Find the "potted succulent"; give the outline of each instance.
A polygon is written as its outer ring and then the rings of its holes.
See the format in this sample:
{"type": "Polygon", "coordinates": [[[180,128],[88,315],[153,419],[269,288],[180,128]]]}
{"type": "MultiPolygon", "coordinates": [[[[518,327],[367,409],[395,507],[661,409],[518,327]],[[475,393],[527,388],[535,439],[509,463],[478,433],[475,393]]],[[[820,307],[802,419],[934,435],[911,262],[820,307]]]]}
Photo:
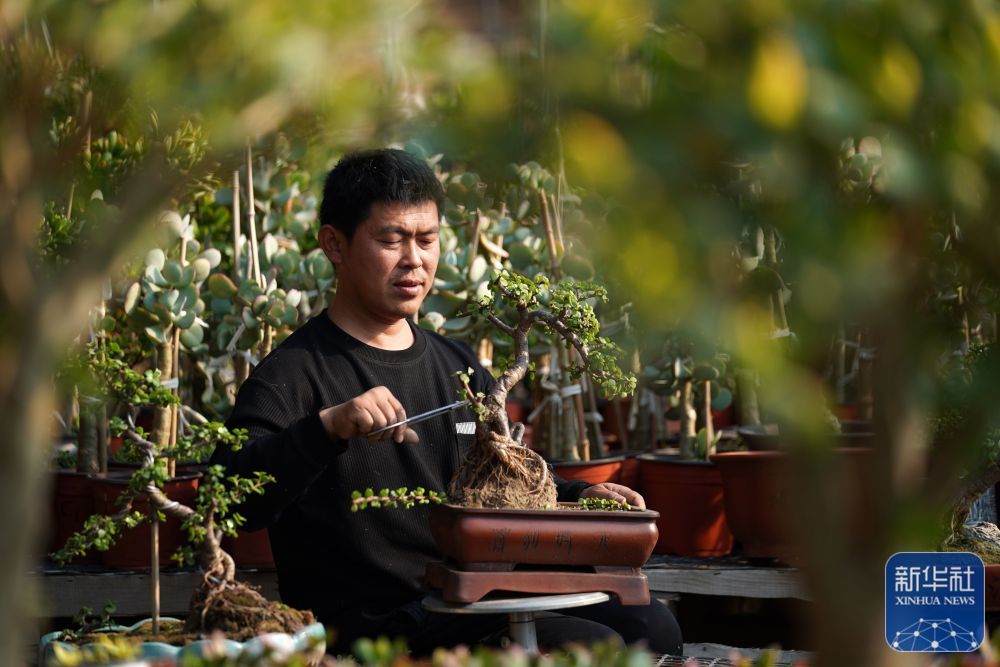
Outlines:
{"type": "Polygon", "coordinates": [[[680,422],[679,449],[677,454],[649,453],[639,456],[640,487],[649,506],[659,511],[659,538],[656,549],[658,553],[705,557],[725,556],[732,549],[733,538],[726,521],[721,474],[715,465],[707,459],[715,453],[721,434],[714,429],[712,406],[713,386],[724,372],[726,358],[718,354],[711,362],[696,363],[693,356],[681,356],[687,349],[678,346],[664,376],[660,378],[659,387],[673,396],[676,403],[668,412],[668,417],[676,416],[680,422]],[[700,412],[702,427],[696,430],[700,412]]]}
{"type": "MultiPolygon", "coordinates": [[[[750,395],[741,397],[741,416],[751,418],[736,430],[748,450],[717,453],[709,457],[721,472],[727,523],[746,556],[757,558],[775,558],[788,562],[798,562],[799,556],[789,523],[789,513],[794,494],[790,453],[782,445],[779,425],[772,423],[762,423],[760,417],[767,414],[756,401],[756,375],[751,368],[737,370],[737,376],[743,380],[738,392],[750,395]]],[[[779,273],[778,251],[781,245],[781,235],[771,225],[756,225],[748,236],[756,242],[739,244],[737,252],[746,298],[768,315],[758,335],[762,342],[783,346],[794,345],[796,338],[789,326],[785,308],[792,292],[779,273]]],[[[829,464],[829,477],[840,485],[844,505],[863,514],[862,500],[867,482],[866,465],[871,451],[863,447],[843,446],[838,449],[829,464]]],[[[827,422],[832,443],[840,427],[835,417],[828,411],[827,422]]],[[[857,439],[847,438],[842,445],[856,444],[857,439]]]]}

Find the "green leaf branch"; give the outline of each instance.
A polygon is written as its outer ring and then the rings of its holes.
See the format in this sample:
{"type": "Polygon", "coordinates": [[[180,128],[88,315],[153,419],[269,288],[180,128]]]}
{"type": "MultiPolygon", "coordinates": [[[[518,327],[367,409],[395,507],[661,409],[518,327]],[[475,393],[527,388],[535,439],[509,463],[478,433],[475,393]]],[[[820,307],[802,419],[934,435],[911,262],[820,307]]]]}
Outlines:
{"type": "Polygon", "coordinates": [[[395,489],[381,489],[377,494],[371,487],[361,491],[353,491],[351,498],[351,512],[371,508],[390,508],[402,507],[409,509],[417,505],[441,504],[448,501],[445,493],[434,491],[428,491],[421,487],[417,487],[411,490],[407,487],[402,487],[395,489]]]}
{"type": "Polygon", "coordinates": [[[491,427],[499,433],[510,435],[505,419],[504,406],[507,394],[523,378],[530,368],[529,347],[529,333],[536,324],[549,333],[563,339],[576,350],[581,363],[571,366],[571,373],[578,378],[584,371],[590,371],[594,380],[609,396],[626,395],[635,390],[636,380],[632,374],[622,371],[617,362],[621,352],[619,347],[609,339],[600,335],[600,326],[592,301],[607,301],[606,289],[592,282],[566,279],[552,286],[547,276],[540,274],[533,279],[507,270],[498,273],[490,283],[490,291],[478,300],[475,307],[479,314],[505,334],[513,338],[515,351],[512,362],[503,371],[492,388],[482,401],[488,413],[491,427]],[[502,314],[505,305],[512,305],[517,313],[517,323],[504,321],[502,314]]]}

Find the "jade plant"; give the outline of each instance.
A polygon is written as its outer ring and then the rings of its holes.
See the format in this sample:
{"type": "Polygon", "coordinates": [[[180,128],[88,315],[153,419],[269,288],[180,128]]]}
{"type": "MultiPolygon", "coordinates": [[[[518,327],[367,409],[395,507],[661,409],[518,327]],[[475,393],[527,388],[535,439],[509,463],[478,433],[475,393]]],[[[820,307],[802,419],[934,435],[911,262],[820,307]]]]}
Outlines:
{"type": "MultiPolygon", "coordinates": [[[[487,370],[502,365],[515,354],[513,340],[485,319],[468,316],[468,305],[477,303],[490,289],[490,281],[497,271],[508,270],[528,276],[544,272],[557,284],[561,278],[594,279],[594,267],[582,252],[581,235],[590,222],[584,210],[582,197],[568,187],[562,177],[533,162],[510,166],[508,177],[489,185],[474,171],[443,172],[439,155],[425,157],[440,177],[446,193],[440,238],[442,259],[432,289],[421,310],[421,325],[470,344],[487,370]]],[[[571,397],[562,395],[575,381],[568,371],[574,353],[557,337],[553,338],[539,329],[529,333],[529,350],[536,369],[535,403],[541,407],[529,419],[534,426],[532,445],[551,459],[575,460],[589,456],[591,435],[596,443],[594,449],[601,451],[600,430],[588,435],[585,419],[588,412],[596,414],[596,396],[585,380],[583,392],[571,397]],[[561,409],[547,409],[561,402],[561,409]]],[[[512,302],[501,315],[513,321],[518,317],[512,302]]]]}
{"type": "Polygon", "coordinates": [[[608,395],[629,394],[635,389],[635,378],[617,366],[618,347],[599,334],[600,327],[591,301],[607,299],[605,289],[595,283],[568,279],[553,285],[543,273],[533,279],[508,271],[500,271],[490,282],[490,290],[476,304],[476,312],[513,341],[513,362],[501,371],[486,393],[473,392],[467,375],[461,377],[464,397],[471,403],[478,417],[475,442],[450,483],[448,495],[451,501],[462,505],[480,507],[540,508],[556,504],[556,485],[543,458],[522,444],[523,424],[509,426],[504,404],[511,389],[527,375],[530,366],[529,335],[535,326],[565,341],[576,351],[581,362],[569,368],[571,376],[578,377],[587,370],[608,395]],[[505,305],[513,305],[516,320],[504,321],[505,305]]]}
{"type": "Polygon", "coordinates": [[[679,423],[678,445],[681,458],[705,460],[715,452],[722,433],[715,431],[712,412],[727,408],[732,403],[732,393],[727,385],[732,381],[727,375],[729,356],[719,351],[711,355],[705,352],[696,353],[695,346],[678,335],[666,339],[660,360],[645,366],[642,372],[642,384],[656,394],[662,397],[668,406],[664,414],[668,420],[679,423]]]}
{"type": "MultiPolygon", "coordinates": [[[[256,625],[266,622],[274,615],[273,604],[263,598],[253,589],[235,579],[235,562],[221,546],[223,536],[236,537],[244,518],[232,510],[250,495],[263,493],[263,487],[273,479],[264,472],[251,477],[226,476],[221,466],[211,466],[202,475],[194,504],[188,506],[168,497],[163,488],[169,477],[165,463],[159,457],[165,454],[184,457],[197,448],[212,448],[220,444],[238,449],[245,440],[245,432],[238,430],[230,431],[219,423],[211,422],[195,426],[191,435],[180,438],[173,451],[163,451],[145,437],[141,429],[120,420],[112,427],[139,445],[145,451],[145,464],[132,474],[127,487],[118,501],[120,508],[114,516],[96,514],[87,519],[81,531],[73,535],[55,555],[57,561],[64,562],[91,549],[106,550],[115,544],[124,530],[133,528],[149,518],[133,508],[139,498],[147,499],[158,521],[171,517],[181,522],[189,540],[171,557],[181,565],[196,563],[202,568],[202,579],[193,596],[186,626],[188,632],[206,632],[217,628],[230,630],[238,623],[250,637],[257,632],[256,625]],[[247,622],[255,625],[246,629],[247,622]]],[[[310,621],[306,621],[287,629],[298,630],[310,621]]]]}
{"type": "MultiPolygon", "coordinates": [[[[246,432],[240,429],[230,430],[220,423],[207,421],[192,410],[186,410],[191,422],[174,444],[165,447],[154,441],[134,420],[135,410],[146,405],[177,406],[177,397],[161,385],[159,371],[152,370],[139,374],[115,356],[99,357],[91,350],[90,363],[108,393],[130,407],[125,418],[112,419],[112,432],[124,437],[142,452],[143,465],[131,475],[126,489],[118,500],[119,510],[113,515],[95,514],[87,519],[82,529],[70,537],[54,557],[58,562],[66,562],[93,549],[104,551],[112,547],[125,531],[151,519],[162,521],[169,517],[181,522],[189,540],[172,557],[181,565],[197,562],[202,567],[202,579],[193,596],[186,629],[190,632],[240,628],[246,636],[254,635],[261,624],[274,622],[296,631],[311,621],[311,616],[284,609],[278,609],[251,588],[235,580],[235,565],[232,557],[220,547],[223,536],[235,537],[244,520],[234,509],[249,495],[263,493],[263,487],[274,479],[262,472],[249,477],[225,476],[222,466],[211,466],[203,473],[194,504],[188,506],[168,497],[164,489],[170,477],[166,463],[168,459],[191,460],[220,445],[236,450],[246,441],[246,432]],[[152,515],[137,511],[134,506],[139,499],[148,500],[152,515]]],[[[159,610],[153,609],[155,635],[159,610]]]]}

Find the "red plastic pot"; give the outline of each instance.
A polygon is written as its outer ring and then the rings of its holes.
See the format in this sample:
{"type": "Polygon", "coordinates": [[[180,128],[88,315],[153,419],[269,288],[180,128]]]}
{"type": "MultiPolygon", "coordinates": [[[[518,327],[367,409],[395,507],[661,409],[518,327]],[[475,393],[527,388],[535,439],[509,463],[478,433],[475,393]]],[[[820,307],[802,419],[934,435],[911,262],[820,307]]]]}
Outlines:
{"type": "Polygon", "coordinates": [[[554,471],[563,478],[569,480],[582,480],[592,484],[600,484],[606,482],[621,483],[621,473],[625,459],[624,455],[611,457],[595,459],[588,461],[556,462],[552,464],[554,471]]]}
{"type": "MultiPolygon", "coordinates": [[[[55,471],[52,486],[51,509],[51,539],[49,543],[49,551],[56,551],[64,545],[70,536],[82,528],[87,518],[95,512],[91,484],[88,474],[65,470],[55,471]]],[[[89,553],[84,556],[75,558],[71,563],[80,564],[95,564],[99,562],[97,554],[89,553]]]]}
{"type": "Polygon", "coordinates": [[[265,529],[254,531],[241,531],[236,539],[228,537],[224,538],[222,548],[233,557],[237,567],[241,568],[274,570],[275,565],[269,539],[269,532],[265,529]]]}
{"type": "MultiPolygon", "coordinates": [[[[145,521],[133,529],[126,529],[113,547],[100,554],[102,565],[112,569],[143,569],[151,567],[150,548],[151,533],[149,522],[145,521]]],[[[106,474],[91,475],[94,508],[97,513],[112,514],[118,511],[117,500],[125,490],[131,475],[128,471],[112,471],[106,474]]],[[[169,559],[176,550],[186,542],[179,521],[169,517],[159,525],[159,559],[161,568],[168,567],[175,563],[169,559]]],[[[164,493],[172,499],[189,506],[193,504],[196,497],[200,473],[175,477],[164,485],[164,493]]],[[[133,504],[133,509],[148,515],[150,510],[148,500],[140,496],[133,504]]]]}
{"type": "MultiPolygon", "coordinates": [[[[796,565],[803,558],[794,538],[790,515],[797,498],[790,455],[784,452],[768,451],[741,451],[716,454],[711,457],[721,473],[725,492],[726,517],[732,532],[748,557],[774,558],[796,565]]],[[[827,472],[827,482],[835,489],[828,494],[845,505],[842,515],[850,518],[847,537],[859,543],[869,538],[872,529],[865,508],[870,506],[868,489],[870,479],[865,465],[870,455],[870,449],[841,447],[837,449],[827,472]]]]}
{"type": "Polygon", "coordinates": [[[616,414],[613,401],[610,399],[606,401],[600,410],[603,420],[601,426],[603,432],[612,436],[615,442],[621,443],[627,441],[627,423],[631,402],[631,398],[620,399],[620,413],[622,417],[622,423],[619,423],[616,414]]]}
{"type": "Polygon", "coordinates": [[[662,454],[639,455],[640,487],[648,507],[660,513],[658,522],[659,536],[655,551],[659,553],[704,557],[717,557],[729,553],[733,545],[733,536],[727,525],[721,475],[718,469],[710,463],[702,461],[689,461],[662,454]]]}

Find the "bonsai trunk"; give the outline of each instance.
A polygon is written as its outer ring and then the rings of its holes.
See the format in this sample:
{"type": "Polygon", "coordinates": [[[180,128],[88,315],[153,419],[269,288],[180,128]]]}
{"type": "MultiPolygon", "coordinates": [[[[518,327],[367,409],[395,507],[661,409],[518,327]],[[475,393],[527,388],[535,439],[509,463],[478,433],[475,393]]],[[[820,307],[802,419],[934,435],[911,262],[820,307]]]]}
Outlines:
{"type": "Polygon", "coordinates": [[[523,379],[529,364],[528,342],[527,335],[530,324],[522,312],[521,324],[513,332],[516,352],[515,361],[500,377],[479,406],[483,413],[477,427],[475,444],[456,472],[449,486],[449,497],[452,502],[472,507],[511,508],[543,508],[555,505],[557,495],[554,481],[545,460],[535,452],[520,443],[524,426],[518,426],[513,433],[509,430],[505,405],[510,389],[523,379]]]}

